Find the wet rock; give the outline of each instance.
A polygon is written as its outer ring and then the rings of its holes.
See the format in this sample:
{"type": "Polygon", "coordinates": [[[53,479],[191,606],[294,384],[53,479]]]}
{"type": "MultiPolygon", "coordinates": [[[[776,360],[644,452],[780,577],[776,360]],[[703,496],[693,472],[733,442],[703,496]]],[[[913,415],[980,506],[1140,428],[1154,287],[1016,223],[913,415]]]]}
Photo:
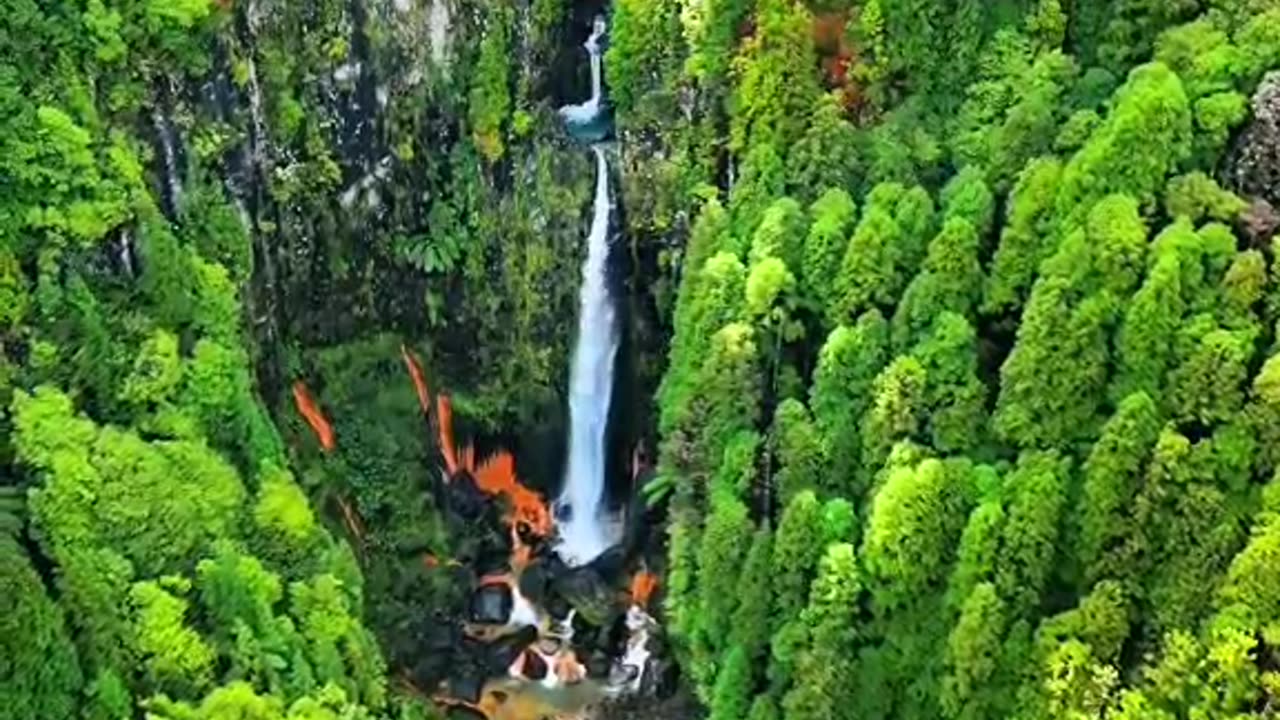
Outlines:
{"type": "Polygon", "coordinates": [[[506,547],[485,542],[478,550],[470,563],[475,572],[481,576],[506,573],[510,568],[510,554],[506,547]]]}
{"type": "Polygon", "coordinates": [[[573,608],[571,604],[562,596],[557,593],[551,592],[545,598],[543,607],[552,618],[558,621],[566,621],[573,608]]]}
{"type": "Polygon", "coordinates": [[[587,567],[597,574],[603,582],[612,583],[619,582],[624,574],[627,557],[627,549],[619,544],[609,548],[589,563],[587,567]]]}
{"type": "Polygon", "coordinates": [[[472,622],[484,624],[505,624],[510,617],[513,606],[513,597],[510,589],[506,584],[496,583],[480,587],[472,594],[469,610],[469,615],[472,622]]]}
{"type": "Polygon", "coordinates": [[[1253,119],[1237,139],[1226,165],[1225,184],[1246,198],[1261,198],[1274,207],[1280,207],[1280,72],[1272,72],[1267,75],[1260,84],[1252,100],[1253,119]]]}
{"type": "Polygon", "coordinates": [[[616,591],[590,566],[584,566],[570,571],[556,578],[552,585],[555,592],[566,600],[575,609],[582,620],[596,627],[600,627],[608,625],[612,617],[620,611],[616,602],[616,591]]]}
{"type": "Polygon", "coordinates": [[[474,703],[478,702],[481,696],[485,680],[484,676],[477,672],[463,672],[449,679],[447,684],[448,694],[452,697],[464,701],[474,703]]]}
{"type": "Polygon", "coordinates": [[[447,505],[446,510],[451,513],[466,521],[477,521],[484,518],[492,501],[478,487],[469,473],[461,472],[449,480],[446,499],[447,505]]]}
{"type": "Polygon", "coordinates": [[[655,657],[651,659],[646,671],[646,680],[652,684],[644,688],[644,692],[660,699],[666,699],[675,696],[679,689],[679,668],[671,657],[655,657]]]}
{"type": "Polygon", "coordinates": [[[537,630],[533,627],[524,627],[512,635],[503,638],[486,646],[484,662],[488,675],[505,675],[508,669],[526,648],[537,639],[537,630]]]}
{"type": "Polygon", "coordinates": [[[468,707],[450,707],[445,715],[446,720],[487,720],[486,716],[479,711],[468,707]]]}
{"type": "Polygon", "coordinates": [[[518,587],[521,594],[534,604],[541,606],[545,604],[550,581],[545,563],[541,561],[535,561],[522,572],[519,580],[518,587]]]}
{"type": "Polygon", "coordinates": [[[660,717],[664,720],[693,720],[705,717],[705,711],[697,700],[684,692],[680,692],[664,698],[640,695],[621,698],[604,704],[597,716],[599,720],[649,720],[660,717]]]}
{"type": "Polygon", "coordinates": [[[596,651],[590,655],[585,663],[590,677],[602,678],[609,676],[612,661],[609,655],[602,651],[596,651]]]}

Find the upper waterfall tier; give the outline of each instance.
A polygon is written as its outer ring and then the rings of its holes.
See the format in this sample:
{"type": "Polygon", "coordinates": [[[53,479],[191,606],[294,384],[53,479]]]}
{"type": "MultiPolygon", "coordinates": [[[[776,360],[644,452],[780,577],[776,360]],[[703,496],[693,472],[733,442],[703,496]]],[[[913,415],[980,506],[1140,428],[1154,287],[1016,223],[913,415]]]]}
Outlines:
{"type": "Polygon", "coordinates": [[[578,104],[562,106],[559,110],[570,133],[580,139],[593,142],[604,139],[610,132],[610,121],[603,92],[602,71],[603,42],[607,28],[604,18],[598,15],[593,22],[592,32],[584,44],[590,58],[591,88],[591,96],[585,101],[578,104]]]}

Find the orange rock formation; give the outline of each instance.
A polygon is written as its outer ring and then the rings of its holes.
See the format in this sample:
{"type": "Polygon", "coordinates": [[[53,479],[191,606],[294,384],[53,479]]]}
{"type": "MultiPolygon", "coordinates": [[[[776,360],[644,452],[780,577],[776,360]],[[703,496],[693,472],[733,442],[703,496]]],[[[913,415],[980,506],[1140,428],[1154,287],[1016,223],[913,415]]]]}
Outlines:
{"type": "Polygon", "coordinates": [[[297,380],[292,387],[296,408],[313,430],[323,449],[327,452],[331,452],[335,446],[333,428],[319,409],[303,381],[297,380]]]}

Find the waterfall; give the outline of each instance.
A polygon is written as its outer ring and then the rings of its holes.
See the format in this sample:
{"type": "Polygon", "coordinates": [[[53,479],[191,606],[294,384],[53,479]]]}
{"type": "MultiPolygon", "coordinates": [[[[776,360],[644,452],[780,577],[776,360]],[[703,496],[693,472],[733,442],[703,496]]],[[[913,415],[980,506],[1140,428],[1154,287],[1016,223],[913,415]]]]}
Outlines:
{"type": "MultiPolygon", "coordinates": [[[[568,565],[581,565],[590,562],[618,540],[615,523],[606,518],[603,506],[607,460],[606,433],[613,382],[614,363],[619,340],[614,307],[607,283],[608,238],[611,209],[607,159],[600,145],[591,146],[597,164],[593,217],[588,235],[587,256],[583,266],[577,338],[573,356],[569,389],[570,430],[564,488],[554,507],[560,537],[556,550],[568,565]]],[[[559,109],[568,126],[593,124],[602,113],[601,40],[606,29],[603,17],[597,17],[585,46],[591,58],[592,97],[584,103],[559,109]]]]}
{"type": "Polygon", "coordinates": [[[592,89],[590,98],[583,103],[561,107],[558,111],[570,126],[584,126],[592,124],[601,113],[602,101],[602,51],[600,43],[606,29],[605,18],[597,16],[594,21],[592,32],[584,45],[589,54],[592,89]]]}
{"type": "Polygon", "coordinates": [[[593,218],[588,238],[588,254],[583,266],[577,341],[573,356],[569,392],[570,425],[569,452],[564,488],[555,506],[560,540],[556,550],[569,565],[585,564],[599,555],[617,540],[601,506],[604,496],[606,465],[606,430],[612,391],[614,362],[619,340],[613,304],[606,278],[610,209],[608,167],[603,149],[593,146],[597,170],[593,218]]]}
{"type": "Polygon", "coordinates": [[[161,113],[159,101],[152,110],[152,121],[158,137],[161,151],[161,160],[164,172],[164,198],[167,204],[170,215],[175,219],[181,207],[183,190],[179,173],[177,151],[173,128],[166,113],[161,113]]]}

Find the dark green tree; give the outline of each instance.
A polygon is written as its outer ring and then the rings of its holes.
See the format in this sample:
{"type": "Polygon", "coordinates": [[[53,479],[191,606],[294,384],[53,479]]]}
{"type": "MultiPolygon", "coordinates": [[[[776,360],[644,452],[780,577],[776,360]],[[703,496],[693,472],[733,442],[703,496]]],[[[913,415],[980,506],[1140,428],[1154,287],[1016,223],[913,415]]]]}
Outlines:
{"type": "Polygon", "coordinates": [[[1076,533],[1075,559],[1082,573],[1081,582],[1086,586],[1105,578],[1114,578],[1128,582],[1134,581],[1132,562],[1123,552],[1124,541],[1133,533],[1131,515],[1126,511],[1140,485],[1142,473],[1160,430],[1160,416],[1156,405],[1147,394],[1139,392],[1125,398],[1106,424],[1084,463],[1076,533]]]}
{"type": "Polygon", "coordinates": [[[861,579],[853,547],[847,544],[836,544],[829,547],[824,554],[810,594],[810,602],[799,618],[808,639],[796,660],[794,687],[786,693],[782,706],[785,720],[817,720],[835,717],[844,710],[851,699],[851,686],[854,644],[857,638],[857,626],[854,612],[861,589],[861,579]]]}
{"type": "Polygon", "coordinates": [[[888,360],[888,325],[876,310],[863,315],[853,327],[841,326],[834,329],[820,351],[811,389],[809,404],[822,439],[824,454],[831,467],[826,474],[832,487],[843,488],[841,494],[855,497],[860,493],[854,477],[860,466],[862,435],[859,422],[873,401],[873,382],[888,360]]]}
{"type": "Polygon", "coordinates": [[[1037,275],[1039,264],[1052,254],[1051,223],[1053,204],[1062,164],[1054,157],[1042,157],[1031,161],[1019,175],[1010,196],[999,241],[985,285],[982,309],[985,314],[995,314],[1015,309],[1023,304],[1037,275]]]}
{"type": "Polygon", "coordinates": [[[60,720],[77,717],[83,679],[75,648],[67,631],[61,609],[48,594],[25,552],[8,533],[0,535],[0,583],[5,589],[0,601],[0,646],[4,659],[0,666],[0,717],[10,720],[39,717],[60,720]]]}
{"type": "Polygon", "coordinates": [[[861,161],[858,155],[858,142],[856,130],[845,116],[845,109],[835,92],[817,95],[815,107],[809,111],[810,122],[799,140],[788,150],[788,193],[805,201],[812,201],[828,190],[854,191],[860,181],[861,161]]]}
{"type": "Polygon", "coordinates": [[[979,259],[979,236],[970,221],[957,215],[948,218],[939,233],[930,244],[923,268],[907,287],[901,298],[892,320],[894,348],[904,351],[921,340],[940,313],[949,312],[969,319],[981,297],[983,277],[979,259]]]}
{"type": "Polygon", "coordinates": [[[800,278],[803,296],[810,299],[817,308],[828,308],[833,305],[835,289],[834,280],[842,262],[844,250],[857,214],[856,204],[844,189],[837,187],[826,190],[811,206],[809,212],[811,222],[805,239],[800,278]]]}
{"type": "Polygon", "coordinates": [[[839,490],[838,486],[831,487],[831,478],[824,476],[827,466],[823,452],[822,437],[804,404],[793,398],[788,398],[778,405],[775,411],[771,434],[777,468],[774,480],[779,501],[785,507],[798,492],[808,489],[839,490]]]}

